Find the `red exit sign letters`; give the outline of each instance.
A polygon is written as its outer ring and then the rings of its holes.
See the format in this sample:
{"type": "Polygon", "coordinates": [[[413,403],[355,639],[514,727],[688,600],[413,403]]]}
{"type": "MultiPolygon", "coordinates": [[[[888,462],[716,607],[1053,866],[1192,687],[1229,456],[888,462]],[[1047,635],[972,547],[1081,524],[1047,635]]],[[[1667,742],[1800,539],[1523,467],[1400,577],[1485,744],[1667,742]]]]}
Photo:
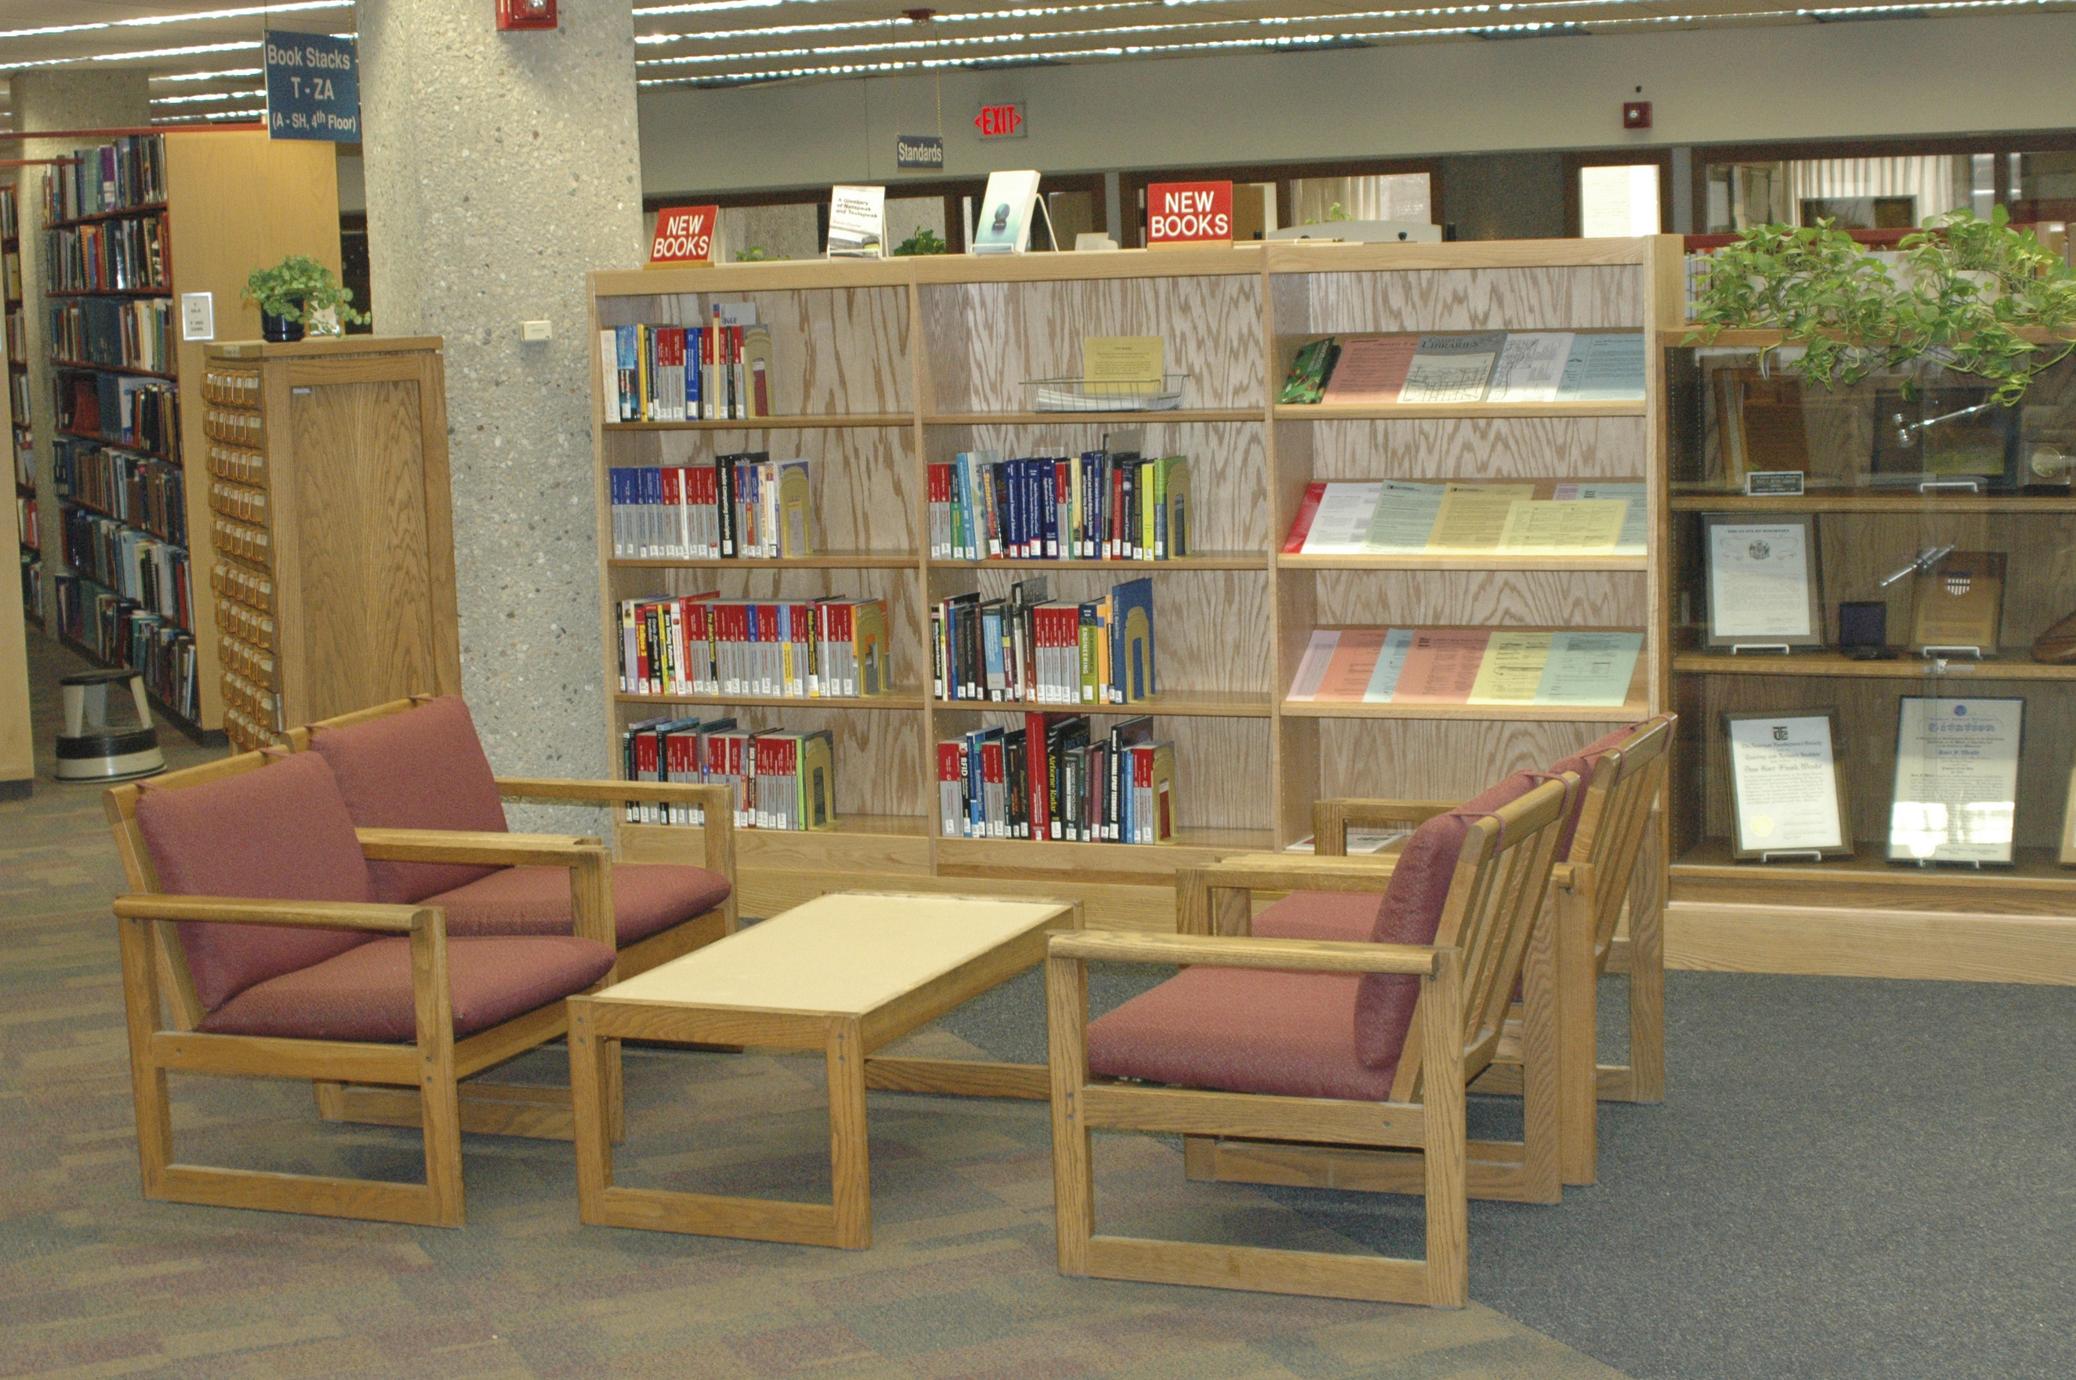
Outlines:
{"type": "Polygon", "coordinates": [[[1146,245],[1150,248],[1173,245],[1231,241],[1233,237],[1233,184],[1229,181],[1148,184],[1146,245]]]}
{"type": "Polygon", "coordinates": [[[658,211],[650,256],[651,264],[703,264],[711,262],[718,207],[714,205],[662,209],[658,211]]]}
{"type": "Polygon", "coordinates": [[[982,139],[1027,137],[1024,114],[1020,103],[982,105],[973,122],[982,139]]]}

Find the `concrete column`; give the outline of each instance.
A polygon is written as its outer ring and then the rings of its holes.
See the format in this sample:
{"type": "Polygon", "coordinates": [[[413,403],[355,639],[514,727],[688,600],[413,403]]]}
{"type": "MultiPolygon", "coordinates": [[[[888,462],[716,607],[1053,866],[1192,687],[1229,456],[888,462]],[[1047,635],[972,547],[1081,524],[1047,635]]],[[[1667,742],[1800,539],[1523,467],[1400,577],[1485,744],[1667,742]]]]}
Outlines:
{"type": "MultiPolygon", "coordinates": [[[[37,464],[47,634],[56,639],[54,576],[61,568],[61,519],[52,467],[55,407],[48,343],[48,309],[45,295],[43,206],[48,168],[23,168],[16,179],[24,301],[25,346],[30,370],[31,405],[37,464]]],[[[16,74],[10,81],[15,128],[24,131],[136,128],[149,124],[148,76],[143,70],[42,70],[16,74]]],[[[43,159],[68,155],[107,140],[93,134],[22,141],[20,158],[43,159]]]]}
{"type": "Polygon", "coordinates": [[[491,5],[438,0],[361,0],[358,11],[372,305],[377,333],[444,336],[464,689],[499,772],[607,776],[590,408],[587,270],[638,265],[643,253],[631,11],[626,4],[567,5],[558,31],[496,33],[491,5]],[[549,321],[552,340],[522,344],[521,322],[549,321]]]}

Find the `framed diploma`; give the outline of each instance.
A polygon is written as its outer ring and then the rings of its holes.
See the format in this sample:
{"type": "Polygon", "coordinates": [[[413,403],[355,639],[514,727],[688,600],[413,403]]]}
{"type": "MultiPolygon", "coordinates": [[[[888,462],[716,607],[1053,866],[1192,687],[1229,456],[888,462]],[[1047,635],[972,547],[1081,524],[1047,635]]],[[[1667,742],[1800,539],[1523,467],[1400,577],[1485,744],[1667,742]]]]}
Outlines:
{"type": "Polygon", "coordinates": [[[1997,652],[2006,573],[2006,553],[1953,551],[1930,568],[1919,572],[1914,581],[1910,647],[1913,653],[1930,656],[1941,655],[1994,656],[1997,652]]]}
{"type": "Polygon", "coordinates": [[[1710,650],[1783,652],[1824,646],[1819,563],[1814,516],[1807,514],[1771,516],[1756,520],[1740,514],[1705,514],[1702,521],[1707,575],[1706,645],[1710,650]]]}
{"type": "Polygon", "coordinates": [[[1732,806],[1732,855],[1739,860],[1782,861],[1852,856],[1852,842],[1844,771],[1835,746],[1838,740],[1836,710],[1771,713],[1733,713],[1723,716],[1729,747],[1732,806]]]}
{"type": "Polygon", "coordinates": [[[2013,860],[2015,807],[2025,701],[2017,698],[1958,698],[1905,696],[1899,700],[1888,860],[1905,863],[2010,864],[2013,860]]]}

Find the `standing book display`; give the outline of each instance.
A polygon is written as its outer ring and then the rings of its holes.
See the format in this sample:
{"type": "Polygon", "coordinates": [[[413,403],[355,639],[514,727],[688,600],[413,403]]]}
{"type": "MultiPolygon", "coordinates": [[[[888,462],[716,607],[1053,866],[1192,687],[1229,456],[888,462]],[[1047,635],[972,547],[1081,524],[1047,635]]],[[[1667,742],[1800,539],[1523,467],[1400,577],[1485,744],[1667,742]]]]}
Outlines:
{"type": "MultiPolygon", "coordinates": [[[[842,886],[1075,896],[1096,923],[1171,929],[1174,872],[1241,851],[1280,849],[1311,835],[1311,803],[1330,796],[1467,797],[1507,770],[1544,764],[1661,707],[1664,658],[1649,573],[1662,516],[1656,359],[1639,348],[1654,314],[1668,241],[1638,240],[1509,245],[1245,245],[1092,255],[1018,254],[742,265],[592,276],[599,412],[596,426],[609,746],[618,761],[628,729],[666,713],[744,733],[828,734],[837,762],[829,828],[748,830],[736,840],[744,906],[765,914],[842,886]],[[885,682],[879,694],[784,694],[663,675],[641,691],[621,687],[628,632],[673,607],[811,607],[834,598],[885,606],[885,682]],[[629,473],[712,472],[722,456],[800,460],[813,543],[800,554],[719,554],[690,514],[645,555],[629,547],[629,473]],[[712,417],[645,406],[638,348],[629,375],[618,341],[712,320],[716,305],[752,307],[769,340],[769,416],[712,417]],[[1188,381],[1174,408],[1148,412],[1136,395],[1066,413],[1039,409],[1025,383],[1151,373],[1188,381]],[[1393,497],[1338,517],[1339,541],[1286,545],[1312,492],[1358,484],[1393,497]],[[1328,339],[1357,343],[1340,394],[1283,388],[1294,359],[1340,357],[1328,339]],[[1324,693],[1291,693],[1315,632],[1348,649],[1324,693]],[[1623,336],[1571,371],[1577,339],[1623,336]],[[1498,397],[1490,378],[1518,335],[1498,397]],[[1409,378],[1430,401],[1397,400],[1409,378]]],[[[690,824],[636,819],[616,825],[627,856],[665,861],[697,850],[690,824]]],[[[1005,247],[1023,242],[1021,186],[999,231],[1005,247]]]]}

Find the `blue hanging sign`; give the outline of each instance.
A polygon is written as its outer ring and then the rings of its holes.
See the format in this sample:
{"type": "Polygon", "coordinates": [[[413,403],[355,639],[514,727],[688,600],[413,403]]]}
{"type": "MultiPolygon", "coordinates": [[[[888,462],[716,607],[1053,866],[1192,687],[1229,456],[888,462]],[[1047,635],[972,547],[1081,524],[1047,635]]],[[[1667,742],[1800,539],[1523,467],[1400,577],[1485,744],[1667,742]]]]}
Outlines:
{"type": "Polygon", "coordinates": [[[361,140],[356,44],[353,38],[269,30],[264,39],[268,129],[270,138],[313,140],[353,143],[361,140]]]}

